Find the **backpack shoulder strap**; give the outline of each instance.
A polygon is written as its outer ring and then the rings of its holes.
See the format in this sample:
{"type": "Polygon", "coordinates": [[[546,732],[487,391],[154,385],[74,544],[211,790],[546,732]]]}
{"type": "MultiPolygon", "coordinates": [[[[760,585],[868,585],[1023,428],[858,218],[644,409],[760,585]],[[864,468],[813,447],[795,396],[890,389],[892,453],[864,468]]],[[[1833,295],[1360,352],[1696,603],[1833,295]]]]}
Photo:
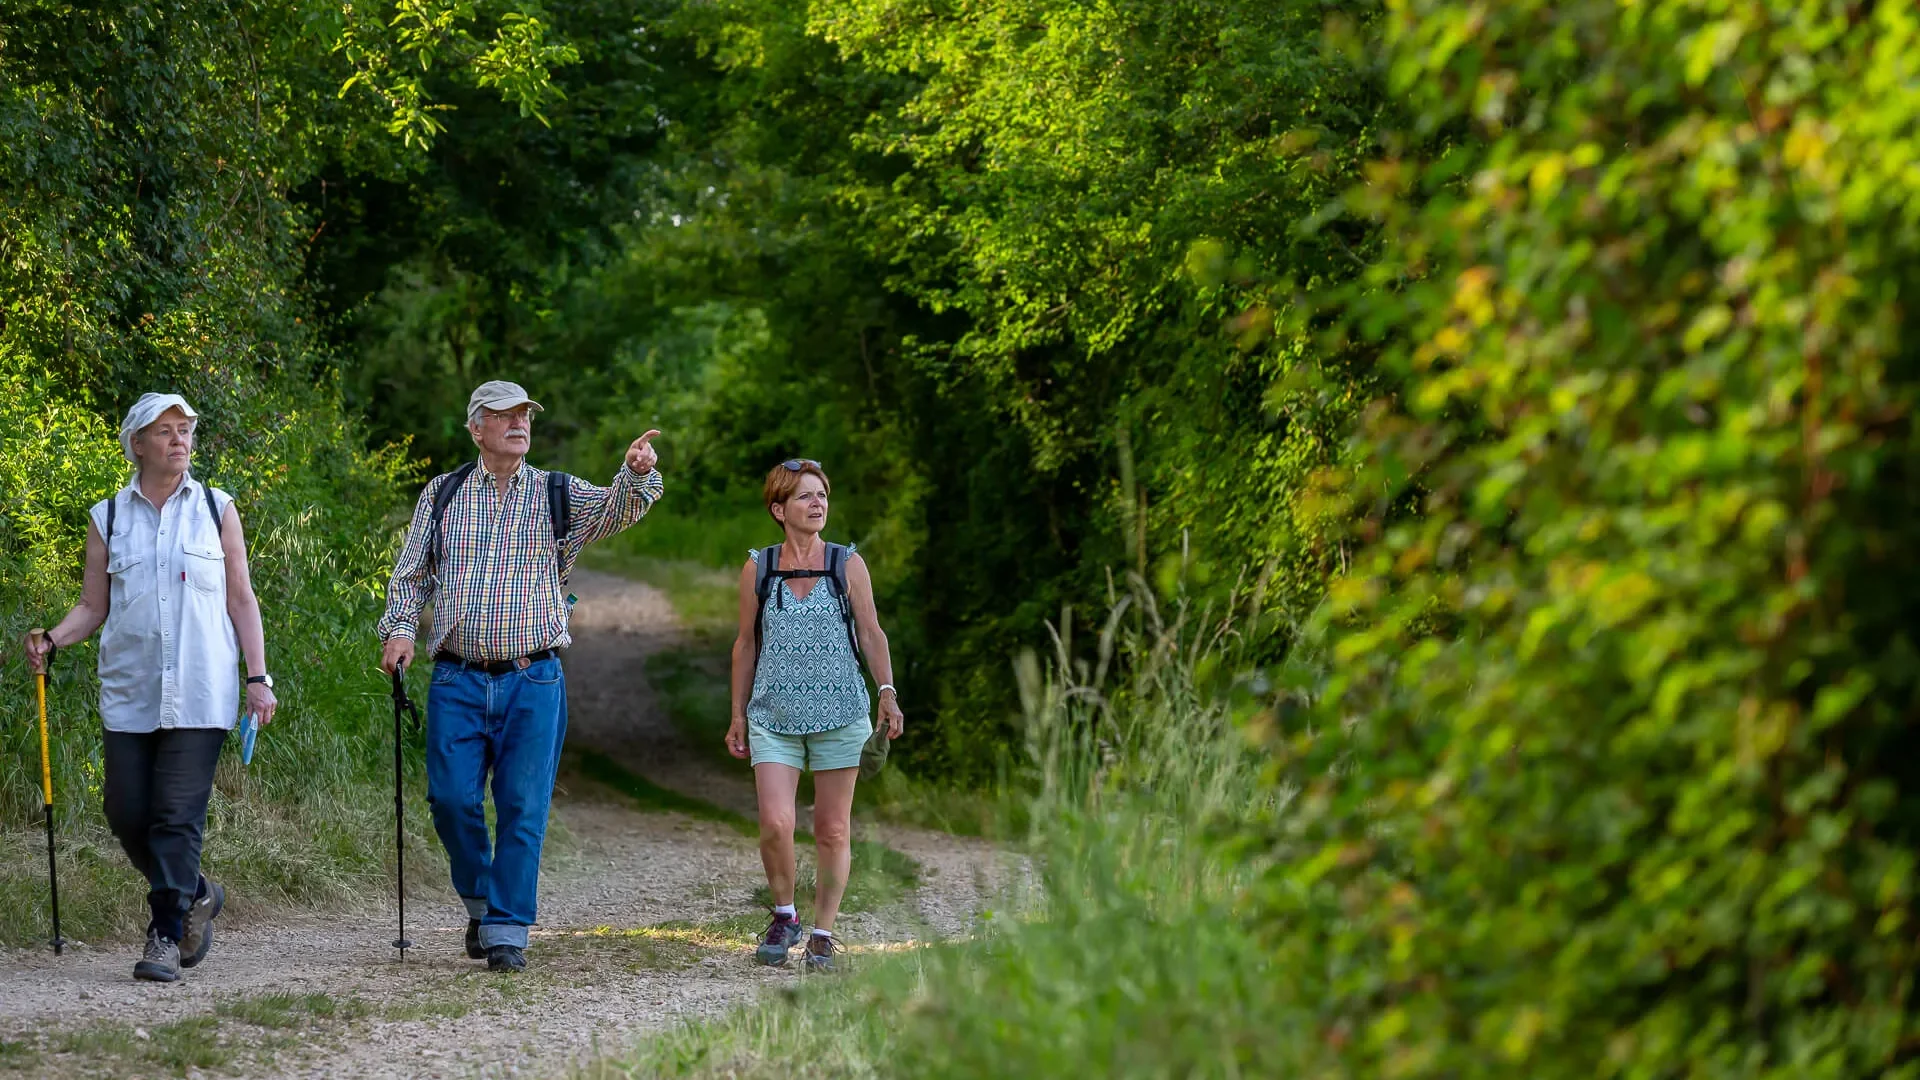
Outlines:
{"type": "Polygon", "coordinates": [[[455,495],[477,466],[477,461],[468,461],[444,476],[435,495],[432,508],[428,554],[429,566],[437,565],[441,548],[442,521],[447,509],[455,495]]]}
{"type": "Polygon", "coordinates": [[[111,547],[117,510],[118,492],[116,492],[106,500],[105,527],[105,532],[102,538],[105,551],[107,564],[111,566],[111,547]]]}
{"type": "Polygon", "coordinates": [[[553,535],[556,570],[562,587],[566,587],[570,580],[570,569],[566,543],[570,530],[571,503],[570,476],[563,472],[551,471],[547,473],[546,490],[550,521],[553,535]]]}
{"type": "Polygon", "coordinates": [[[861,669],[865,671],[865,658],[857,637],[846,568],[853,549],[845,545],[829,543],[827,553],[827,578],[834,589],[852,652],[861,669]]]}
{"type": "MultiPolygon", "coordinates": [[[[112,563],[111,548],[117,509],[118,495],[117,491],[106,499],[105,528],[102,536],[106,567],[110,567],[112,563]]],[[[105,614],[111,614],[111,582],[109,578],[105,614]]]]}
{"type": "Polygon", "coordinates": [[[775,578],[781,545],[775,544],[757,551],[757,564],[755,622],[755,660],[756,670],[764,642],[764,615],[765,603],[775,578]]]}
{"type": "Polygon", "coordinates": [[[569,535],[570,529],[571,495],[571,475],[555,471],[547,473],[547,496],[554,539],[557,544],[563,544],[569,535]]]}
{"type": "Polygon", "coordinates": [[[775,544],[760,550],[758,560],[758,573],[756,585],[756,597],[762,605],[769,594],[778,569],[778,563],[781,545],[775,544]]]}
{"type": "Polygon", "coordinates": [[[851,550],[845,545],[829,542],[827,546],[827,557],[826,564],[827,576],[834,588],[836,595],[841,598],[844,607],[850,597],[846,569],[851,550]]]}
{"type": "Polygon", "coordinates": [[[223,520],[221,511],[217,503],[214,488],[203,480],[201,484],[210,516],[211,516],[216,528],[216,536],[223,536],[223,520]]]}

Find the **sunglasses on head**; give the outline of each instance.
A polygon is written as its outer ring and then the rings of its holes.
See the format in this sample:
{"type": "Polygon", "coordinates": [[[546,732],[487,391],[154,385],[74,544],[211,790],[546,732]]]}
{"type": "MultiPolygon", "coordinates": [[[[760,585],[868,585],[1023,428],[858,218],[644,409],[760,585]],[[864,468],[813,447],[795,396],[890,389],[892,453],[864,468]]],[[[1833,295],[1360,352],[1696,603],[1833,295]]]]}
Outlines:
{"type": "Polygon", "coordinates": [[[792,472],[799,472],[806,468],[824,469],[820,463],[811,459],[796,459],[787,460],[781,463],[783,467],[792,472]]]}

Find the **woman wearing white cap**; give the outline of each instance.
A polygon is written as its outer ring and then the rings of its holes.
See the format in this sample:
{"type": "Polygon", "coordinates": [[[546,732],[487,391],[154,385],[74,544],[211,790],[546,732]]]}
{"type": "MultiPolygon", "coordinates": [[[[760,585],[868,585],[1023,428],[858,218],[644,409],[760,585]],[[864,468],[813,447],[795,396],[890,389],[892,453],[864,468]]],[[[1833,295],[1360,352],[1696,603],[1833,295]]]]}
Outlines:
{"type": "Polygon", "coordinates": [[[225,892],[198,872],[205,819],[219,749],[240,713],[239,659],[247,661],[246,712],[265,725],[277,707],[266,667],[262,619],[250,581],[241,522],[229,495],[194,481],[189,469],[197,414],[181,396],[147,393],[127,412],[119,437],[135,475],[125,488],[91,508],[81,600],[49,634],[47,647],[28,641],[29,661],[41,670],[51,648],[75,645],[104,625],[99,649],[100,711],[104,725],[104,804],[109,824],[133,863],[148,878],[151,916],[145,950],[133,973],[137,979],[171,982],[206,957],[225,892]]]}

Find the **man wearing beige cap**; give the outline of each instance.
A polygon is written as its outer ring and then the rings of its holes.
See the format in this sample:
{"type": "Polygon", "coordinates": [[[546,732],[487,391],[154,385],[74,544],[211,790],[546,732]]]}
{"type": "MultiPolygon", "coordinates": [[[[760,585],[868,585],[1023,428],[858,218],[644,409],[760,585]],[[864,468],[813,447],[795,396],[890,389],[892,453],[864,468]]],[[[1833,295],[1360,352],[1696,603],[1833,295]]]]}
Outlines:
{"type": "Polygon", "coordinates": [[[492,380],[475,389],[468,403],[468,428],[480,451],[478,460],[431,480],[421,494],[390,582],[386,612],[378,625],[386,671],[413,662],[422,607],[431,600],[434,611],[425,646],[435,665],[428,702],[427,759],[429,800],[437,833],[449,855],[452,882],[468,911],[467,954],[499,972],[522,969],[529,927],[535,920],[540,857],[566,722],[565,685],[556,650],[569,645],[567,578],[582,548],[636,523],[663,492],[650,430],[633,442],[609,487],[527,466],[533,413],[543,410],[518,384],[492,380]],[[484,803],[490,773],[496,813],[496,838],[490,844],[484,803]]]}

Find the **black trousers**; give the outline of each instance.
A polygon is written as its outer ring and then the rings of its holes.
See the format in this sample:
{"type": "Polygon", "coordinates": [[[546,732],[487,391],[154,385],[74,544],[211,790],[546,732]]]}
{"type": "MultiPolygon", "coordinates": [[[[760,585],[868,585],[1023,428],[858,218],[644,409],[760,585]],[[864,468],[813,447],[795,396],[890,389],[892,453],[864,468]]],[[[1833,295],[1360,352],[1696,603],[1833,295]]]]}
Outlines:
{"type": "Polygon", "coordinates": [[[195,898],[206,815],[219,753],[228,732],[221,729],[164,729],[149,733],[104,732],[104,806],[107,822],[133,864],[149,881],[148,900],[153,920],[151,927],[177,941],[182,937],[182,919],[195,898]]]}

